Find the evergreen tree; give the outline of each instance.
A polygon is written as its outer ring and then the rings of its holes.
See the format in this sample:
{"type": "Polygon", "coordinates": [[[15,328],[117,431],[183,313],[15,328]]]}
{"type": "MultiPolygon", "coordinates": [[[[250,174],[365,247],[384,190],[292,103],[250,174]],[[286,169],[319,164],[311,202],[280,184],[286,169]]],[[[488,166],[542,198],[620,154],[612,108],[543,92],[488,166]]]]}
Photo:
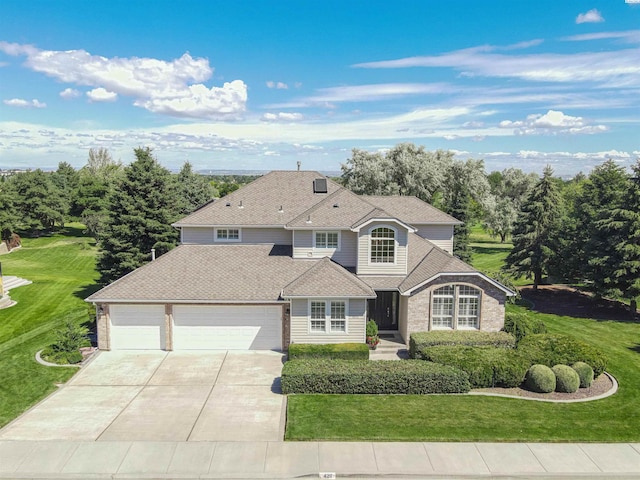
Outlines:
{"type": "Polygon", "coordinates": [[[634,174],[630,179],[620,207],[609,211],[608,215],[604,216],[597,223],[597,229],[607,234],[608,243],[610,250],[610,260],[606,265],[611,268],[606,272],[607,278],[605,285],[615,288],[622,297],[630,300],[632,318],[634,318],[637,310],[637,302],[640,295],[640,158],[632,168],[634,174]]]}
{"type": "Polygon", "coordinates": [[[0,237],[2,241],[6,241],[10,239],[15,229],[17,221],[14,211],[14,203],[11,196],[7,191],[5,184],[3,183],[0,187],[0,237]]]}
{"type": "Polygon", "coordinates": [[[14,204],[17,221],[16,227],[32,232],[45,230],[51,231],[56,223],[63,226],[65,209],[59,190],[52,181],[51,174],[46,174],[41,169],[36,170],[22,173],[12,176],[6,184],[8,192],[12,197],[14,204]]]}
{"type": "Polygon", "coordinates": [[[506,267],[516,274],[524,274],[529,278],[533,277],[533,286],[535,290],[542,281],[543,274],[547,273],[553,265],[554,257],[554,238],[557,234],[561,209],[561,199],[557,185],[553,178],[553,171],[549,165],[544,170],[543,176],[535,185],[521,208],[519,217],[514,227],[513,236],[514,247],[506,259],[506,267]]]}
{"type": "Polygon", "coordinates": [[[74,195],[75,197],[78,181],[78,172],[67,162],[59,162],[58,168],[52,175],[52,181],[56,186],[60,195],[60,199],[62,206],[65,218],[69,215],[74,195]]]}
{"type": "Polygon", "coordinates": [[[136,148],[135,152],[136,160],[124,169],[122,177],[108,196],[108,208],[110,215],[98,238],[101,251],[98,263],[102,283],[112,281],[132,271],[149,261],[152,248],[156,250],[156,255],[161,255],[175,246],[178,240],[178,232],[170,224],[179,218],[175,201],[176,195],[175,183],[172,179],[170,172],[159,164],[148,148],[136,148]]]}
{"type": "Polygon", "coordinates": [[[593,169],[583,187],[577,210],[578,222],[573,244],[574,254],[579,258],[582,269],[582,277],[586,280],[589,287],[597,297],[614,294],[615,282],[612,273],[617,267],[620,260],[619,256],[615,251],[612,244],[611,234],[604,221],[610,217],[612,211],[622,208],[624,195],[629,183],[627,172],[613,161],[609,160],[593,169]]]}
{"type": "Polygon", "coordinates": [[[186,162],[177,176],[177,187],[178,193],[179,213],[186,215],[192,212],[212,199],[214,191],[212,186],[205,177],[193,172],[191,164],[186,162]]]}

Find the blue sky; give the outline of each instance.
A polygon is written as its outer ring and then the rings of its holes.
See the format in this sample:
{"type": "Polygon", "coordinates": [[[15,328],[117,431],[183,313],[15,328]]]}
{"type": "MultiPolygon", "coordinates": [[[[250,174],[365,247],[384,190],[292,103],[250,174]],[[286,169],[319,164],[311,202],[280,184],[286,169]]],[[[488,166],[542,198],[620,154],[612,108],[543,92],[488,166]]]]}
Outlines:
{"type": "Polygon", "coordinates": [[[306,170],[338,171],[355,148],[381,152],[403,141],[454,151],[459,158],[483,158],[488,172],[512,166],[539,172],[549,163],[560,176],[586,172],[609,157],[627,167],[640,157],[640,0],[572,1],[332,1],[140,1],[4,0],[0,6],[0,168],[21,167],[55,168],[60,160],[78,167],[85,165],[89,148],[104,147],[125,163],[131,162],[135,146],[151,146],[162,165],[176,170],[188,159],[196,169],[294,169],[299,159],[306,170]]]}

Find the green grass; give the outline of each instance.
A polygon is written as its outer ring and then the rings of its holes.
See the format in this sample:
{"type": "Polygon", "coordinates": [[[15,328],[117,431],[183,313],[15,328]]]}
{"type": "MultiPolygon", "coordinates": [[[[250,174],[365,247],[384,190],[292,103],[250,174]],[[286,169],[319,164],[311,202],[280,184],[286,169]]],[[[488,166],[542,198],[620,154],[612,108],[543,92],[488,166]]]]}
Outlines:
{"type": "MultiPolygon", "coordinates": [[[[599,347],[608,355],[607,371],[615,376],[620,385],[618,392],[613,396],[597,401],[568,404],[557,404],[505,398],[462,395],[293,395],[288,398],[286,440],[315,440],[350,441],[369,440],[392,441],[465,441],[532,442],[636,442],[640,440],[640,323],[608,321],[536,313],[530,312],[545,322],[550,333],[566,333],[599,347]]],[[[492,245],[474,257],[474,266],[499,264],[496,259],[501,253],[492,245]]],[[[508,310],[519,311],[526,307],[508,305],[508,310]]],[[[478,242],[482,249],[488,243],[478,242]]]]}
{"type": "Polygon", "coordinates": [[[88,319],[87,306],[83,299],[96,289],[95,257],[96,253],[95,242],[82,234],[82,225],[72,224],[55,235],[31,239],[23,238],[23,248],[0,257],[4,275],[23,277],[32,281],[31,285],[20,287],[11,291],[10,296],[19,303],[11,308],[0,310],[0,427],[4,425],[55,389],[55,384],[65,382],[75,373],[75,369],[45,367],[38,364],[34,358],[35,353],[52,342],[54,330],[61,325],[63,319],[70,318],[80,324],[88,319]]]}

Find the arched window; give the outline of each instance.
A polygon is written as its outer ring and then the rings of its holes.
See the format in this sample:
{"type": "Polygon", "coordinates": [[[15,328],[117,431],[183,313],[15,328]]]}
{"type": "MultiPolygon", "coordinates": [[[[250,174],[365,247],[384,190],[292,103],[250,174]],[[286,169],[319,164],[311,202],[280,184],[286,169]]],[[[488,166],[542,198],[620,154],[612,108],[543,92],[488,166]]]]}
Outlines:
{"type": "Polygon", "coordinates": [[[396,233],[393,229],[386,227],[379,227],[371,230],[370,235],[370,263],[395,263],[395,241],[396,233]]]}
{"type": "Polygon", "coordinates": [[[468,285],[447,285],[434,290],[432,296],[432,327],[435,329],[441,328],[474,329],[479,329],[481,290],[468,285]]]}

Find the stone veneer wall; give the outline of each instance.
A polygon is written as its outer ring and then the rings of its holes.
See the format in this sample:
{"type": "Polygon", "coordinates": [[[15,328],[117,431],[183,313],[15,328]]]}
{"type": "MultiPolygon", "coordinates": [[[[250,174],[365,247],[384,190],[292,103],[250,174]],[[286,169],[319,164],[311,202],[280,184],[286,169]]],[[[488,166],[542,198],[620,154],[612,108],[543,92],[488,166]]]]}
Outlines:
{"type": "Polygon", "coordinates": [[[108,304],[97,304],[96,307],[96,315],[98,348],[101,350],[110,350],[109,313],[109,308],[108,304]],[[102,313],[97,313],[101,307],[102,309],[102,313]]]}
{"type": "Polygon", "coordinates": [[[409,298],[407,312],[407,334],[405,341],[409,339],[411,333],[430,330],[431,303],[431,295],[432,291],[442,286],[450,284],[466,284],[482,289],[480,315],[480,331],[500,331],[504,325],[505,306],[506,294],[500,289],[480,277],[469,275],[467,276],[442,276],[413,293],[409,298]]]}
{"type": "Polygon", "coordinates": [[[290,341],[290,303],[288,303],[282,306],[282,350],[287,352],[290,341]]]}

